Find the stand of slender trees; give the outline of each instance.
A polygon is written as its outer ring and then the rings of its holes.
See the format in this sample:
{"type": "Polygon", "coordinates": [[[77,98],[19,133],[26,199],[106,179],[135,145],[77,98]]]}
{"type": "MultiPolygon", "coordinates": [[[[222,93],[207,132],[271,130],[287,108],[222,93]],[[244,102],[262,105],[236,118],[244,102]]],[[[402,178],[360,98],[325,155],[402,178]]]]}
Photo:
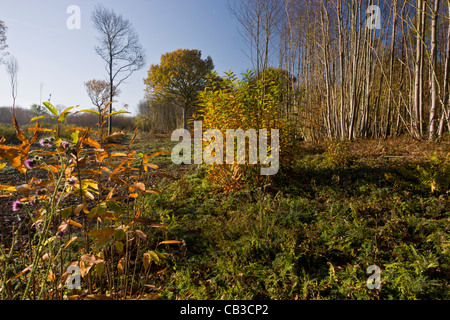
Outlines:
{"type": "Polygon", "coordinates": [[[376,138],[402,134],[409,134],[417,139],[435,139],[450,131],[450,109],[448,95],[449,91],[450,33],[449,14],[450,0],[419,0],[415,1],[395,0],[295,0],[230,0],[228,7],[239,23],[241,32],[248,45],[248,55],[258,73],[269,67],[277,67],[287,71],[287,86],[296,88],[298,93],[287,99],[284,108],[286,117],[297,125],[299,134],[304,139],[311,140],[329,137],[351,140],[358,138],[376,138]]]}

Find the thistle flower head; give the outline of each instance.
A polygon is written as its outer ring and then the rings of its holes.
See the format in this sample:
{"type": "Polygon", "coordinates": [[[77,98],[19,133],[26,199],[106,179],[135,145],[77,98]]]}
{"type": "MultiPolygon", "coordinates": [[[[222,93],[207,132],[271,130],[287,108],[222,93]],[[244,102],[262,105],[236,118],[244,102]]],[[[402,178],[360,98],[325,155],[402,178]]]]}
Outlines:
{"type": "Polygon", "coordinates": [[[60,142],[60,147],[65,150],[66,150],[70,147],[70,143],[68,141],[64,141],[64,140],[60,142]]]}
{"type": "Polygon", "coordinates": [[[15,200],[12,205],[12,211],[15,212],[19,211],[22,206],[22,204],[19,200],[15,200]]]}
{"type": "Polygon", "coordinates": [[[29,169],[29,170],[34,168],[36,163],[34,162],[36,161],[28,159],[24,161],[24,164],[27,169],[29,169]]]}
{"type": "Polygon", "coordinates": [[[55,140],[53,137],[49,137],[51,138],[40,139],[39,142],[40,146],[43,147],[52,148],[53,146],[52,142],[55,140]]]}
{"type": "Polygon", "coordinates": [[[76,178],[72,177],[69,179],[68,178],[68,182],[69,186],[73,186],[71,187],[75,186],[76,182],[77,182],[76,178]]]}

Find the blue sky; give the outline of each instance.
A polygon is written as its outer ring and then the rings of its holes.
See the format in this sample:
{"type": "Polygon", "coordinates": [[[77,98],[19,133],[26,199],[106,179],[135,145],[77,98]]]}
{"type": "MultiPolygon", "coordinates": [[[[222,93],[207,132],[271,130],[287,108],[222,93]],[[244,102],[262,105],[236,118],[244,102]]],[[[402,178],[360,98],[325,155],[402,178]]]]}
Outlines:
{"type": "MultiPolygon", "coordinates": [[[[198,49],[202,50],[202,57],[211,56],[215,65],[215,69],[220,73],[230,70],[238,74],[245,72],[252,65],[245,53],[246,46],[239,33],[237,23],[227,9],[227,0],[117,0],[99,1],[77,0],[48,0],[42,1],[20,0],[0,0],[0,19],[7,24],[7,51],[17,58],[19,68],[17,105],[27,108],[34,103],[39,103],[42,83],[42,101],[47,101],[51,93],[51,103],[88,108],[92,107],[83,83],[92,79],[106,79],[107,74],[104,67],[104,63],[94,50],[97,34],[92,25],[91,14],[96,4],[100,3],[109,9],[113,9],[131,22],[138,34],[146,53],[146,64],[144,68],[134,73],[120,88],[121,92],[116,108],[128,103],[131,112],[135,111],[137,103],[144,97],[144,87],[143,80],[151,64],[159,63],[161,54],[181,48],[198,49]],[[65,24],[70,15],[65,12],[70,5],[76,5],[80,8],[81,20],[80,30],[69,30],[65,24]]],[[[12,105],[12,101],[8,76],[3,65],[0,65],[0,106],[12,105]]]]}

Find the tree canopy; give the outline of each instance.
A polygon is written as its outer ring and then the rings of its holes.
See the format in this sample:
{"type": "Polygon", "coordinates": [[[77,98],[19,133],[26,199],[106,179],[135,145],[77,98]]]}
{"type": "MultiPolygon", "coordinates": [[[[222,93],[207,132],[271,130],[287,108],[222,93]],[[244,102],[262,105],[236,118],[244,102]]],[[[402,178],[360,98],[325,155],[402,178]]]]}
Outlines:
{"type": "Polygon", "coordinates": [[[148,72],[148,77],[143,81],[146,85],[146,98],[149,99],[153,98],[160,102],[167,101],[173,102],[183,108],[183,127],[187,129],[187,111],[191,108],[197,105],[198,93],[203,90],[208,80],[207,75],[215,68],[212,59],[209,55],[206,59],[201,59],[201,50],[180,49],[163,54],[159,64],[152,64],[148,72]]]}

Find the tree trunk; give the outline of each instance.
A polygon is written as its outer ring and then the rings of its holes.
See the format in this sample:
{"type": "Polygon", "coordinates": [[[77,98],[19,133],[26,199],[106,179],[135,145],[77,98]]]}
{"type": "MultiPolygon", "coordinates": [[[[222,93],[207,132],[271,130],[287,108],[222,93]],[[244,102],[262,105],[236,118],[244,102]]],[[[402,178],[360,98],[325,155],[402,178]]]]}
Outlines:
{"type": "MultiPolygon", "coordinates": [[[[438,132],[438,137],[441,137],[443,132],[445,116],[446,116],[446,112],[449,94],[448,93],[448,83],[449,79],[450,63],[450,24],[448,25],[447,38],[446,54],[445,67],[444,81],[443,90],[443,99],[441,109],[442,107],[442,111],[438,132]]],[[[450,0],[447,0],[448,7],[450,10],[450,0]]],[[[450,11],[449,13],[449,19],[450,17],[450,11]]]]}
{"type": "Polygon", "coordinates": [[[188,129],[187,119],[188,109],[189,107],[187,106],[185,106],[181,109],[183,109],[183,129],[188,129]]]}
{"type": "Polygon", "coordinates": [[[419,128],[420,116],[421,102],[422,98],[420,94],[421,94],[421,87],[420,89],[421,81],[421,65],[423,61],[422,48],[422,41],[421,34],[422,26],[421,28],[422,16],[422,7],[423,0],[417,0],[416,33],[416,57],[415,61],[414,82],[414,109],[411,115],[411,130],[415,138],[419,138],[420,134],[419,128]]]}
{"type": "MultiPolygon", "coordinates": [[[[110,100],[109,111],[110,115],[112,112],[112,108],[113,102],[112,104],[113,98],[114,89],[113,80],[113,58],[111,54],[110,57],[109,69],[110,85],[110,100]]],[[[109,116],[108,119],[108,135],[111,135],[112,133],[112,116],[109,116]]]]}
{"type": "Polygon", "coordinates": [[[432,14],[431,33],[431,50],[432,76],[430,80],[431,82],[431,94],[432,98],[430,111],[429,138],[430,140],[434,139],[435,133],[435,116],[437,100],[437,81],[436,77],[437,65],[436,35],[437,22],[440,0],[435,0],[432,14]]]}
{"type": "Polygon", "coordinates": [[[393,22],[391,42],[390,52],[391,56],[390,55],[389,88],[388,97],[387,114],[387,118],[385,130],[384,135],[385,140],[390,133],[390,118],[392,98],[392,87],[393,77],[394,55],[395,43],[396,33],[397,11],[397,6],[398,0],[394,0],[393,7],[393,22]]]}

